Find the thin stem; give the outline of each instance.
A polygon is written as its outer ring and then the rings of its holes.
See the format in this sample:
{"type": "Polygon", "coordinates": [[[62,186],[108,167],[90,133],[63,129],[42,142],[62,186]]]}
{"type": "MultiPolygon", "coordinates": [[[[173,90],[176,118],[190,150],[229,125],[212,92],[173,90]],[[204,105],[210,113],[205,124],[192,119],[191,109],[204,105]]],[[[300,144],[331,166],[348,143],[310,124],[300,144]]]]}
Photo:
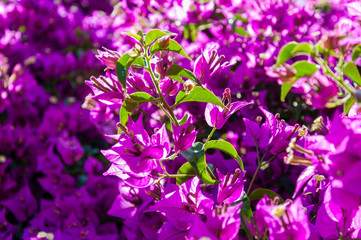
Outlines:
{"type": "Polygon", "coordinates": [[[187,97],[187,95],[183,96],[180,100],[179,98],[179,102],[178,100],[173,106],[169,107],[173,110],[181,103],[183,99],[187,97]]]}
{"type": "Polygon", "coordinates": [[[174,153],[174,154],[167,158],[162,159],[162,161],[173,160],[175,159],[180,152],[179,150],[178,152],[174,153]]]}
{"type": "Polygon", "coordinates": [[[341,74],[341,78],[335,75],[335,73],[334,73],[323,59],[319,57],[317,57],[316,56],[315,61],[323,67],[324,73],[329,75],[335,80],[337,84],[344,88],[344,90],[345,90],[351,94],[355,93],[354,92],[353,89],[352,89],[348,86],[347,85],[343,80],[342,76],[341,74]]]}
{"type": "MultiPolygon", "coordinates": [[[[263,156],[261,161],[259,162],[255,173],[252,178],[249,186],[247,192],[247,196],[249,195],[251,188],[260,169],[263,164],[262,164],[265,157],[270,150],[272,148],[270,147],[263,156]]],[[[285,151],[286,150],[284,150],[280,152],[271,157],[266,163],[267,164],[271,161],[277,156],[281,153],[285,151]]]]}
{"type": "Polygon", "coordinates": [[[167,114],[167,115],[173,123],[177,126],[179,126],[179,123],[173,112],[173,111],[166,101],[163,95],[159,86],[158,80],[157,80],[151,67],[150,60],[151,59],[147,56],[145,56],[145,57],[147,64],[147,69],[151,76],[153,83],[155,86],[158,93],[160,99],[163,104],[164,108],[161,109],[167,114]],[[167,113],[168,111],[168,115],[167,113]],[[165,110],[166,108],[166,111],[165,110]]]}
{"type": "Polygon", "coordinates": [[[208,173],[211,177],[212,178],[216,180],[217,180],[217,179],[211,170],[208,165],[206,165],[206,169],[208,173]]]}
{"type": "Polygon", "coordinates": [[[165,178],[169,178],[184,177],[193,177],[197,175],[189,174],[170,174],[166,175],[162,174],[158,174],[160,177],[165,178]]]}
{"type": "Polygon", "coordinates": [[[255,143],[256,150],[257,154],[257,162],[259,165],[260,159],[258,144],[251,130],[251,134],[253,139],[255,143]]]}
{"type": "Polygon", "coordinates": [[[166,175],[167,176],[169,176],[169,174],[165,168],[163,164],[161,159],[159,159],[159,162],[162,169],[166,175]]]}
{"type": "Polygon", "coordinates": [[[205,143],[203,144],[205,145],[209,142],[213,135],[216,129],[216,126],[214,126],[207,139],[205,143]]]}
{"type": "Polygon", "coordinates": [[[169,115],[168,110],[167,112],[165,108],[164,108],[162,103],[158,104],[157,106],[163,110],[163,111],[172,122],[174,122],[174,120],[170,114],[169,115]]]}

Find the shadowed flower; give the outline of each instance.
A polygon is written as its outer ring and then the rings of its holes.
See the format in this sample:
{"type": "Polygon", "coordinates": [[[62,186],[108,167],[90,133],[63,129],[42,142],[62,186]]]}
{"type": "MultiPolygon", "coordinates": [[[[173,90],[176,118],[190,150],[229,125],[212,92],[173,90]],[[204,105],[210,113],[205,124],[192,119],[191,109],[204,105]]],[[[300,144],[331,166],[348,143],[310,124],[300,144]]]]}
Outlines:
{"type": "Polygon", "coordinates": [[[174,151],[176,152],[180,151],[185,150],[192,146],[195,141],[198,131],[196,131],[194,127],[191,123],[191,118],[188,118],[187,122],[184,124],[180,126],[173,126],[173,131],[174,129],[173,136],[175,142],[174,145],[174,151]]]}

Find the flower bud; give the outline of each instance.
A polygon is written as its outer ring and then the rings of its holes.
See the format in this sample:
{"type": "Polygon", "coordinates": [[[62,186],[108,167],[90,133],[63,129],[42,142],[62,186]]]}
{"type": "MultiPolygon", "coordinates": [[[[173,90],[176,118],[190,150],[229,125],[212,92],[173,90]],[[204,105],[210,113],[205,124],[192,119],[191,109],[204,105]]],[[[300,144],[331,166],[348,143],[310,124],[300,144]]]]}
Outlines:
{"type": "Polygon", "coordinates": [[[169,35],[165,35],[158,39],[158,44],[160,49],[165,49],[169,46],[170,42],[170,37],[169,35]]]}
{"type": "Polygon", "coordinates": [[[195,83],[191,80],[187,80],[183,85],[184,89],[187,95],[188,94],[192,91],[193,87],[194,89],[195,83]]]}
{"type": "Polygon", "coordinates": [[[141,53],[143,51],[142,46],[136,43],[135,46],[135,50],[139,53],[141,53]]]}
{"type": "Polygon", "coordinates": [[[120,54],[119,54],[115,51],[114,51],[104,48],[105,51],[98,50],[98,55],[95,56],[101,61],[110,69],[114,69],[116,68],[116,64],[119,58],[120,58],[120,54]]]}
{"type": "Polygon", "coordinates": [[[134,48],[133,48],[129,50],[128,53],[132,58],[135,58],[139,56],[139,52],[134,48]]]}

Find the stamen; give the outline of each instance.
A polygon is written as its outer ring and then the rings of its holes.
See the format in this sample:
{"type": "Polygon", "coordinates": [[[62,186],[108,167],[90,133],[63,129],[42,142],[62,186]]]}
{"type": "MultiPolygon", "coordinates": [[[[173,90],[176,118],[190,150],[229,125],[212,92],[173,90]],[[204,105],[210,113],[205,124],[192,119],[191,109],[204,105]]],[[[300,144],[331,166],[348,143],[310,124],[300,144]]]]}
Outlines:
{"type": "Polygon", "coordinates": [[[160,196],[159,195],[155,193],[150,190],[149,190],[145,193],[150,196],[151,196],[156,199],[159,200],[160,200],[160,196]]]}
{"type": "Polygon", "coordinates": [[[127,127],[124,126],[119,122],[115,125],[122,130],[126,135],[130,135],[129,134],[127,127]]]}
{"type": "Polygon", "coordinates": [[[236,181],[239,176],[241,171],[239,170],[241,169],[236,169],[232,179],[231,182],[232,184],[236,181]]]}
{"type": "Polygon", "coordinates": [[[108,86],[110,87],[110,89],[114,90],[112,91],[117,91],[117,89],[110,84],[109,83],[105,78],[104,76],[100,76],[99,78],[108,86]]]}
{"type": "Polygon", "coordinates": [[[293,155],[293,151],[291,151],[284,159],[284,161],[286,164],[297,165],[311,166],[312,165],[312,161],[309,159],[299,156],[295,156],[293,155]]]}
{"type": "Polygon", "coordinates": [[[320,182],[321,181],[325,180],[325,177],[322,175],[320,175],[316,174],[315,176],[314,174],[314,179],[320,182]]]}
{"type": "Polygon", "coordinates": [[[108,92],[112,90],[106,88],[106,87],[99,83],[99,82],[93,75],[92,77],[91,75],[90,80],[94,82],[94,87],[95,87],[104,92],[108,92]]]}
{"type": "Polygon", "coordinates": [[[271,214],[278,217],[284,216],[282,215],[285,213],[286,209],[284,205],[278,205],[280,206],[275,206],[272,210],[271,214]]]}
{"type": "Polygon", "coordinates": [[[227,173],[224,186],[223,185],[223,190],[227,185],[229,180],[230,174],[231,173],[227,173]]]}
{"type": "Polygon", "coordinates": [[[295,125],[291,133],[286,139],[286,140],[290,140],[291,138],[298,129],[300,127],[299,124],[295,124],[295,125]]]}

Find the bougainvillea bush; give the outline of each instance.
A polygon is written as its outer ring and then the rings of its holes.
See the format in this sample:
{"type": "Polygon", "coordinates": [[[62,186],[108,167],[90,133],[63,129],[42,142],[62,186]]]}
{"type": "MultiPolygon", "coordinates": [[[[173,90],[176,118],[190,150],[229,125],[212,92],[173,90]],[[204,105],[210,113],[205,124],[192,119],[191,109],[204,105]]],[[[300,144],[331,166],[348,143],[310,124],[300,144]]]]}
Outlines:
{"type": "Polygon", "coordinates": [[[5,0],[0,3],[0,239],[52,240],[93,239],[314,239],[361,239],[361,233],[361,63],[361,2],[356,0],[197,0],[157,1],[113,0],[109,1],[91,0],[5,0]]]}

